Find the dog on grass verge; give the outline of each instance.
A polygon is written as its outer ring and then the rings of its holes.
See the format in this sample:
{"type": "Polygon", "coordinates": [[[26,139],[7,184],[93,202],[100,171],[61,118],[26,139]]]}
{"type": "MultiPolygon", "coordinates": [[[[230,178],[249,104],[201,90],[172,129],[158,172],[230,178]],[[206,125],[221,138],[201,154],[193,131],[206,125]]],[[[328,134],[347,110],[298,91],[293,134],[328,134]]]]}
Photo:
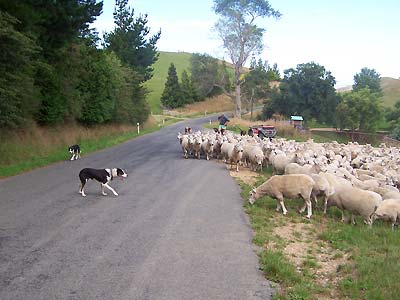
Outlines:
{"type": "Polygon", "coordinates": [[[107,195],[104,190],[105,187],[112,191],[115,196],[118,196],[118,193],[111,187],[107,184],[114,178],[117,177],[121,179],[128,177],[127,173],[122,169],[118,168],[108,169],[101,169],[85,168],[80,171],[79,176],[81,183],[79,192],[84,198],[86,195],[84,192],[84,187],[86,183],[89,179],[93,179],[100,182],[102,195],[107,195]]]}
{"type": "Polygon", "coordinates": [[[69,160],[75,160],[81,157],[81,153],[80,146],[76,144],[71,146],[68,149],[69,153],[73,154],[72,155],[71,159],[69,160]]]}

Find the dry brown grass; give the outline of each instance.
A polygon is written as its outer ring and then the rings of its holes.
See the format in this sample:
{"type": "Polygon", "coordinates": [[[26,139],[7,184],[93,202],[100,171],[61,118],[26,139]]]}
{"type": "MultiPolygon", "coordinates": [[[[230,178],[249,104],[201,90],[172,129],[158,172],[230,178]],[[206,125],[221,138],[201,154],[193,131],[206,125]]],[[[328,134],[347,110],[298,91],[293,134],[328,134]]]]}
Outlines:
{"type": "MultiPolygon", "coordinates": [[[[255,120],[258,118],[256,117],[262,114],[262,111],[260,110],[256,110],[258,111],[253,111],[253,114],[252,119],[255,120]]],[[[249,112],[242,115],[243,120],[244,119],[247,120],[251,120],[251,113],[249,112]]]]}
{"type": "Polygon", "coordinates": [[[234,104],[231,98],[225,95],[221,95],[209,98],[205,101],[197,102],[187,105],[183,108],[179,108],[174,110],[177,114],[189,116],[207,113],[212,113],[224,111],[230,111],[234,110],[234,104]]]}
{"type": "Polygon", "coordinates": [[[267,125],[271,125],[275,126],[279,136],[283,136],[287,138],[294,138],[302,140],[306,140],[310,137],[310,133],[306,132],[307,133],[302,133],[297,130],[285,120],[277,118],[275,119],[271,119],[264,121],[252,121],[245,119],[232,118],[229,123],[228,128],[238,127],[242,129],[247,129],[252,126],[262,124],[267,125]]]}
{"type": "MultiPolygon", "coordinates": [[[[0,163],[8,164],[16,160],[26,159],[35,156],[45,156],[51,154],[57,149],[63,148],[67,149],[67,147],[74,144],[78,144],[83,140],[95,140],[107,136],[120,135],[129,132],[135,131],[137,127],[130,125],[110,125],[94,126],[89,128],[73,124],[63,125],[48,127],[41,127],[33,123],[24,130],[16,130],[6,136],[3,136],[5,142],[0,147],[0,152],[2,156],[0,163]]],[[[149,127],[152,123],[152,120],[150,120],[144,125],[149,127]]]]}

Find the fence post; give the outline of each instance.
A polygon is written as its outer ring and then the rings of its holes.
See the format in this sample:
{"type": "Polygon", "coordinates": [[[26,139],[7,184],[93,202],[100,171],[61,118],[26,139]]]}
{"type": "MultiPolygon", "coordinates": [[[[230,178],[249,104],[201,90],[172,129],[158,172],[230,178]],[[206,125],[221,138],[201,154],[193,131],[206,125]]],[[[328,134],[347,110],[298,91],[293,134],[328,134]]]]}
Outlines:
{"type": "Polygon", "coordinates": [[[140,126],[139,125],[141,124],[137,123],[137,133],[140,134],[140,126]]]}

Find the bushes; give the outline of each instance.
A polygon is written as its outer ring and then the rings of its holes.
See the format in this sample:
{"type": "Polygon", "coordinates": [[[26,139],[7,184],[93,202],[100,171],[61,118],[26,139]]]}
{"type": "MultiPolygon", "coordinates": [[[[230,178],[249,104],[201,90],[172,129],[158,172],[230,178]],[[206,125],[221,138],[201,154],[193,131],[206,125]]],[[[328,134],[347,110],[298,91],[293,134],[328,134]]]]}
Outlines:
{"type": "MultiPolygon", "coordinates": [[[[108,40],[104,48],[97,48],[98,35],[87,28],[101,12],[102,3],[76,1],[72,4],[58,1],[50,1],[42,6],[30,1],[22,6],[16,2],[10,1],[0,3],[0,131],[23,128],[32,120],[41,125],[53,125],[78,121],[85,125],[103,124],[112,122],[129,123],[143,122],[149,116],[149,109],[145,100],[146,92],[142,85],[144,81],[151,77],[152,65],[158,58],[155,46],[160,34],[148,38],[147,17],[133,18],[133,11],[125,21],[129,26],[129,32],[117,31],[131,42],[138,42],[141,48],[131,43],[121,48],[120,39],[108,40]],[[124,51],[129,51],[130,61],[125,61],[124,51]],[[124,49],[123,54],[117,49],[124,49]]],[[[126,1],[117,1],[118,6],[122,13],[129,9],[126,1]]],[[[115,36],[114,32],[107,36],[115,36]]]]}

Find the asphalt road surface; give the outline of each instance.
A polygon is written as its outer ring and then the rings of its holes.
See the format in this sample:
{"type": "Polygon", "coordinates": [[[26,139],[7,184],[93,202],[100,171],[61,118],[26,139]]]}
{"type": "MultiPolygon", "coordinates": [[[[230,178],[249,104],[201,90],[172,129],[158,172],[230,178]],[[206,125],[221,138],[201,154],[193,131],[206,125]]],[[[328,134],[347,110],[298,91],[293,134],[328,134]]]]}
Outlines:
{"type": "Polygon", "coordinates": [[[103,299],[109,300],[156,299],[212,299],[271,299],[272,290],[258,268],[258,258],[252,245],[252,232],[243,209],[243,201],[240,196],[240,189],[234,179],[230,177],[224,164],[205,160],[183,159],[176,133],[187,125],[199,130],[205,119],[181,122],[151,134],[137,138],[115,147],[87,155],[76,161],[68,161],[69,153],[64,161],[20,175],[0,180],[0,300],[103,299]],[[117,198],[107,190],[109,196],[102,196],[99,183],[90,180],[86,187],[87,198],[83,198],[78,192],[79,183],[78,172],[83,167],[104,168],[122,167],[130,175],[125,181],[114,179],[110,184],[120,194],[117,198]]]}

